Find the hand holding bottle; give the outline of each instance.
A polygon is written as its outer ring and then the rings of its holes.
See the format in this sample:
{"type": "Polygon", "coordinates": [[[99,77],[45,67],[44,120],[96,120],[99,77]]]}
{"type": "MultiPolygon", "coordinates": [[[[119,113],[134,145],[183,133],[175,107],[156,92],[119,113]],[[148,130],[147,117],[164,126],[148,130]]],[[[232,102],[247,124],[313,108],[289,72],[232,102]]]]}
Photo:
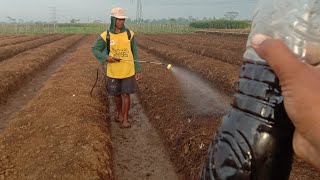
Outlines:
{"type": "Polygon", "coordinates": [[[293,142],[293,146],[294,150],[297,155],[317,168],[320,169],[320,67],[312,66],[299,60],[282,41],[265,36],[261,34],[256,34],[252,40],[252,46],[260,57],[266,60],[275,72],[279,79],[284,99],[285,108],[289,116],[295,127],[293,142]]]}

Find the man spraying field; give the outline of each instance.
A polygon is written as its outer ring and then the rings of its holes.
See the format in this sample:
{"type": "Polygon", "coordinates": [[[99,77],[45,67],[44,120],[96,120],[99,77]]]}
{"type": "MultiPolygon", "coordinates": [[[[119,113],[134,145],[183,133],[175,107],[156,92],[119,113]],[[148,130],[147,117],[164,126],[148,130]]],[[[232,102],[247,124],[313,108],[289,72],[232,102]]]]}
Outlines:
{"type": "Polygon", "coordinates": [[[127,128],[131,127],[128,117],[130,106],[130,94],[136,93],[136,80],[139,80],[141,78],[141,74],[138,54],[137,49],[136,40],[133,32],[125,28],[124,23],[127,17],[123,8],[118,7],[111,9],[111,20],[110,29],[107,31],[102,33],[99,38],[92,47],[92,51],[95,57],[102,63],[107,63],[107,92],[111,97],[112,95],[117,109],[118,115],[117,121],[120,123],[122,128],[127,128]],[[126,59],[126,61],[120,61],[116,59],[126,59]],[[106,49],[107,53],[103,53],[106,49]]]}

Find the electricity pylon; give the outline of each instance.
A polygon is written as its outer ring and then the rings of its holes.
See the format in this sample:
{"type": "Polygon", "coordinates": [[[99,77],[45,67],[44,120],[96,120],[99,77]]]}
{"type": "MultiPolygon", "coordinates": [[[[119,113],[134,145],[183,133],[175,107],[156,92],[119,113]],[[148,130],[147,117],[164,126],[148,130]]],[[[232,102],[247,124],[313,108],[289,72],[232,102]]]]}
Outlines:
{"type": "Polygon", "coordinates": [[[137,4],[136,17],[136,21],[139,25],[140,24],[143,22],[143,13],[141,0],[137,0],[137,4]]]}

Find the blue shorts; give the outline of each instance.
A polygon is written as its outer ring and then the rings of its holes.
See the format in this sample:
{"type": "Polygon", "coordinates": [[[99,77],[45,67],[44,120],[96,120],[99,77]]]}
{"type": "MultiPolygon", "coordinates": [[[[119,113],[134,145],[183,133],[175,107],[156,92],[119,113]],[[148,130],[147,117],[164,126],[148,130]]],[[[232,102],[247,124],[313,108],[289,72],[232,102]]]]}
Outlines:
{"type": "Polygon", "coordinates": [[[109,77],[107,77],[107,91],[108,95],[112,96],[116,96],[124,93],[133,94],[136,92],[136,81],[135,76],[133,76],[126,78],[122,79],[118,79],[109,77]]]}

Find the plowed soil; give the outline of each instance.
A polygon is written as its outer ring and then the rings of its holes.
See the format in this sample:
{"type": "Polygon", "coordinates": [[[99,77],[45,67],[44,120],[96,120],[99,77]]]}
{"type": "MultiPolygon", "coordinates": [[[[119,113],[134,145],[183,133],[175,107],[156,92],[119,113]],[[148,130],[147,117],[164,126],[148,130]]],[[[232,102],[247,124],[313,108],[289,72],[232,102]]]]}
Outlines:
{"type": "MultiPolygon", "coordinates": [[[[120,129],[114,121],[114,113],[112,103],[106,96],[103,66],[99,66],[98,77],[96,77],[98,63],[92,55],[90,48],[97,36],[87,35],[62,36],[56,35],[44,37],[45,41],[32,37],[24,36],[26,43],[40,42],[32,48],[25,48],[21,51],[11,50],[7,47],[18,47],[20,43],[14,39],[20,36],[0,36],[2,44],[10,39],[13,45],[5,45],[0,49],[12,52],[9,56],[4,56],[0,65],[1,80],[0,109],[0,179],[140,179],[198,179],[200,169],[206,157],[208,146],[232,98],[234,84],[238,77],[246,40],[245,36],[224,35],[218,34],[156,35],[137,35],[140,60],[165,63],[162,65],[141,63],[143,78],[139,81],[137,95],[132,97],[132,108],[130,112],[131,129],[120,129]],[[97,79],[97,85],[90,96],[90,90],[97,79]],[[173,65],[171,71],[166,68],[167,62],[173,65]],[[57,36],[61,37],[50,42],[47,40],[57,36]]],[[[320,179],[320,173],[296,157],[290,179],[320,179]]]]}

